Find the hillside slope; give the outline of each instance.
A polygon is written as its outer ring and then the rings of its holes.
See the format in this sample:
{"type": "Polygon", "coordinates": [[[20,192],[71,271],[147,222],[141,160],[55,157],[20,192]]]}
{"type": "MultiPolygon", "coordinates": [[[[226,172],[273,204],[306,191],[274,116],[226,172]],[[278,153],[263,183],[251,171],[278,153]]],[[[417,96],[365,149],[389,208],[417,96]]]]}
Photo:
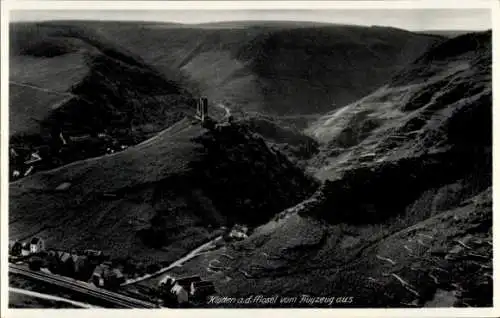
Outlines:
{"type": "Polygon", "coordinates": [[[12,23],[10,30],[10,138],[11,146],[20,157],[10,159],[21,173],[28,168],[16,163],[35,151],[39,151],[44,160],[35,167],[41,170],[52,168],[69,162],[103,154],[113,144],[134,144],[169,126],[187,114],[193,113],[191,96],[180,83],[169,79],[148,65],[139,57],[121,47],[98,30],[80,24],[12,23]],[[96,138],[100,134],[106,134],[108,140],[96,138]],[[74,139],[85,139],[85,142],[70,142],[74,139]]]}
{"type": "Polygon", "coordinates": [[[310,133],[321,141],[320,152],[312,162],[316,176],[324,181],[319,190],[309,198],[277,215],[272,221],[254,230],[247,240],[228,246],[186,266],[182,273],[202,272],[205,279],[215,279],[220,294],[238,297],[260,294],[270,297],[276,295],[298,297],[297,301],[267,304],[257,303],[228,305],[244,307],[282,306],[287,307],[407,307],[492,306],[492,138],[491,32],[462,35],[430,50],[394,78],[391,83],[363,99],[325,116],[310,128],[310,133]],[[330,304],[310,304],[300,301],[301,295],[341,297],[330,304]],[[216,270],[210,267],[217,261],[216,270]]]}
{"type": "Polygon", "coordinates": [[[198,123],[183,119],[155,137],[119,153],[75,162],[56,169],[37,173],[12,183],[10,189],[9,234],[12,239],[27,238],[36,234],[45,238],[48,246],[67,249],[74,248],[98,248],[115,257],[131,256],[136,259],[146,259],[152,257],[164,261],[172,261],[209,237],[213,230],[225,225],[240,223],[256,226],[269,220],[275,213],[304,198],[316,188],[315,182],[308,178],[281,153],[270,150],[262,139],[243,126],[237,124],[211,129],[202,128],[198,123]],[[63,190],[56,189],[63,183],[69,183],[69,187],[63,190]]]}
{"type": "Polygon", "coordinates": [[[16,155],[11,158],[11,177],[54,168],[71,162],[120,150],[150,137],[187,115],[193,115],[194,103],[192,96],[207,95],[214,114],[221,103],[236,113],[240,110],[250,117],[251,125],[260,132],[272,132],[263,136],[271,143],[276,143],[275,133],[270,130],[270,125],[288,135],[287,140],[294,140],[291,148],[281,143],[277,147],[299,161],[308,160],[314,151],[303,151],[306,138],[300,131],[321,112],[356,99],[372,91],[426,48],[442,41],[441,37],[421,35],[390,28],[368,28],[339,25],[274,22],[251,22],[199,25],[101,21],[49,21],[36,23],[12,23],[10,30],[10,144],[16,155]],[[32,168],[24,163],[36,151],[43,159],[32,168]],[[276,120],[263,122],[258,113],[272,114],[276,120]]]}
{"type": "Polygon", "coordinates": [[[309,128],[307,132],[323,143],[321,153],[313,163],[317,169],[316,175],[321,179],[336,179],[344,169],[363,166],[369,167],[393,163],[397,161],[428,156],[447,156],[448,152],[457,151],[466,156],[477,151],[481,152],[491,148],[491,32],[467,34],[450,40],[424,54],[404,71],[394,77],[390,83],[357,102],[332,112],[320,119],[309,128]]]}
{"type": "Polygon", "coordinates": [[[229,107],[280,115],[322,113],[358,99],[374,90],[388,80],[392,75],[425,51],[429,47],[442,41],[442,37],[417,34],[392,28],[321,24],[262,21],[246,21],[211,24],[171,26],[161,24],[140,26],[106,23],[95,26],[160,70],[170,72],[172,68],[182,71],[190,80],[192,89],[208,96],[211,101],[227,104],[229,107]]]}

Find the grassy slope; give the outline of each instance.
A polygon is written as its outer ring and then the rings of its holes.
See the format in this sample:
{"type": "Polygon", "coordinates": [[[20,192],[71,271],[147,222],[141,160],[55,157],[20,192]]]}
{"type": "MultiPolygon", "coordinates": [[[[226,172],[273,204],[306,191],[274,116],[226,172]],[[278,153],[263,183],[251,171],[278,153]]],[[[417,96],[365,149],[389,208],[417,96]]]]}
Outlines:
{"type": "MultiPolygon", "coordinates": [[[[173,107],[172,99],[178,107],[187,104],[180,97],[189,98],[189,94],[179,88],[178,83],[168,80],[142,61],[140,57],[132,54],[95,28],[89,27],[85,24],[60,22],[56,23],[15,23],[11,25],[10,60],[10,76],[11,84],[16,86],[19,91],[11,100],[11,117],[16,118],[28,117],[33,111],[43,118],[42,127],[51,126],[54,115],[68,117],[66,125],[78,130],[94,124],[88,117],[83,124],[81,118],[75,119],[74,112],[81,107],[89,109],[89,113],[97,113],[101,120],[115,121],[123,118],[123,113],[128,113],[125,122],[129,125],[135,119],[135,125],[149,123],[144,114],[137,112],[137,104],[147,100],[146,109],[160,119],[164,119],[164,126],[156,127],[158,131],[172,123],[168,121],[169,107],[173,107]],[[57,111],[53,111],[54,101],[48,97],[54,94],[65,96],[75,96],[73,100],[60,106],[57,111]],[[40,102],[33,106],[25,99],[33,89],[39,89],[40,102]],[[21,92],[26,87],[26,93],[21,92]]],[[[11,124],[15,132],[23,130],[25,121],[14,120],[11,124]]],[[[101,123],[109,126],[110,122],[101,123]]]]}
{"type": "MultiPolygon", "coordinates": [[[[275,295],[297,297],[304,295],[353,297],[353,303],[334,303],[331,307],[407,307],[436,306],[489,306],[492,300],[491,192],[491,188],[458,207],[440,211],[430,218],[413,219],[401,217],[382,224],[359,226],[344,224],[333,225],[311,217],[298,215],[295,209],[290,209],[281,217],[255,230],[247,241],[227,246],[191,261],[181,268],[175,269],[173,273],[179,276],[198,274],[205,279],[214,281],[219,294],[237,297],[246,297],[257,293],[269,297],[275,295]],[[450,304],[434,299],[438,291],[452,294],[450,304]],[[406,287],[392,273],[408,283],[406,287]]],[[[226,305],[220,307],[267,307],[261,304],[226,305]]],[[[309,307],[308,304],[298,302],[282,307],[309,307]]],[[[324,307],[317,304],[311,307],[324,307]]],[[[272,307],[281,307],[278,303],[272,307]]]]}
{"type": "MultiPolygon", "coordinates": [[[[248,242],[229,248],[224,252],[236,258],[232,259],[215,255],[207,260],[216,258],[222,261],[219,265],[228,269],[214,275],[204,271],[207,278],[216,279],[220,293],[238,296],[246,296],[256,292],[266,295],[282,295],[295,296],[306,294],[318,296],[331,295],[354,296],[354,302],[350,304],[337,304],[333,307],[403,307],[422,306],[430,301],[438,289],[455,291],[454,304],[464,306],[463,301],[473,306],[484,306],[491,303],[491,280],[486,274],[491,274],[491,230],[491,195],[489,190],[460,207],[442,211],[436,216],[413,224],[395,223],[390,230],[383,226],[354,227],[344,224],[332,226],[307,217],[303,218],[293,214],[274,225],[272,231],[258,230],[248,242]],[[391,274],[395,274],[409,284],[407,289],[391,274]]],[[[296,307],[308,307],[298,303],[296,307]]]]}
{"type": "Polygon", "coordinates": [[[101,30],[157,68],[170,72],[172,68],[180,69],[193,81],[193,88],[202,92],[215,102],[223,102],[233,107],[242,107],[248,111],[259,111],[282,114],[298,114],[322,112],[355,100],[370,92],[389,79],[391,75],[441,39],[436,36],[425,36],[394,29],[330,25],[299,25],[281,22],[269,23],[252,22],[223,25],[199,25],[161,28],[161,24],[138,27],[131,25],[115,25],[108,23],[99,26],[101,30]]]}
{"type": "MultiPolygon", "coordinates": [[[[428,46],[440,41],[440,37],[422,36],[400,30],[319,24],[299,24],[280,22],[241,22],[236,24],[187,26],[183,25],[131,22],[69,21],[35,23],[14,23],[11,28],[11,85],[15,85],[10,102],[10,132],[14,146],[21,148],[51,145],[51,154],[42,154],[50,159],[41,170],[95,155],[90,149],[76,153],[72,147],[70,157],[53,152],[59,148],[58,131],[76,135],[105,130],[123,143],[129,144],[138,142],[169,126],[193,110],[191,94],[204,93],[213,104],[221,102],[236,110],[241,109],[247,113],[255,111],[283,114],[316,113],[357,98],[369,92],[428,46]]],[[[300,130],[312,119],[290,116],[282,120],[278,118],[273,125],[291,125],[300,130]]],[[[295,157],[303,150],[279,148],[295,157]]],[[[297,143],[306,138],[296,131],[297,143]]],[[[267,139],[274,143],[274,132],[267,139]]],[[[269,131],[265,125],[258,131],[269,131]]]]}
{"type": "Polygon", "coordinates": [[[364,98],[337,111],[333,111],[321,118],[309,128],[307,132],[323,143],[321,153],[313,164],[320,168],[316,175],[321,179],[334,179],[343,169],[353,166],[378,164],[433,153],[439,153],[450,142],[472,150],[475,142],[480,147],[492,142],[489,135],[491,116],[489,112],[491,105],[491,52],[490,35],[485,33],[462,36],[448,41],[425,54],[403,72],[394,77],[390,83],[364,98]],[[465,131],[458,127],[469,127],[465,131]]]}
{"type": "MultiPolygon", "coordinates": [[[[237,112],[241,110],[251,117],[256,112],[279,115],[272,120],[275,126],[292,126],[292,130],[302,130],[308,123],[316,118],[302,115],[321,113],[356,99],[370,92],[388,79],[394,73],[416,57],[428,47],[442,40],[436,36],[422,36],[396,29],[356,27],[352,26],[309,23],[294,23],[279,21],[242,21],[217,24],[186,25],[97,22],[90,23],[89,26],[108,36],[171,78],[176,78],[193,92],[208,96],[211,104],[223,103],[237,112]],[[180,71],[186,76],[179,75],[176,71],[180,71]]],[[[312,154],[303,154],[301,149],[288,149],[279,145],[280,149],[302,160],[312,154]]],[[[262,127],[256,127],[261,122],[258,116],[250,120],[259,132],[269,131],[265,122],[262,127]]],[[[275,142],[275,133],[262,135],[271,143],[275,142]]],[[[295,144],[306,138],[297,131],[295,144]]]]}
{"type": "MultiPolygon", "coordinates": [[[[97,247],[115,256],[131,255],[142,259],[156,257],[166,261],[178,256],[202,241],[209,235],[208,225],[216,226],[237,221],[254,224],[262,223],[277,212],[310,192],[313,184],[281,154],[269,150],[264,141],[247,130],[248,125],[225,128],[223,133],[211,133],[190,125],[185,119],[150,140],[114,155],[81,160],[61,167],[32,175],[11,184],[10,229],[13,238],[23,238],[38,234],[47,237],[49,245],[64,248],[97,247]],[[71,182],[71,189],[56,193],[55,188],[63,182],[71,182]],[[238,171],[249,172],[249,177],[233,178],[238,171]],[[115,193],[117,198],[104,198],[104,193],[115,193]]],[[[64,132],[78,133],[105,128],[111,133],[122,130],[141,133],[141,125],[154,125],[146,131],[150,134],[163,127],[168,127],[184,113],[191,113],[185,107],[188,96],[177,83],[165,79],[153,68],[145,64],[140,57],[113,43],[106,28],[72,22],[17,24],[12,29],[11,58],[14,62],[11,75],[22,82],[14,96],[26,99],[27,92],[34,90],[43,95],[23,108],[21,98],[11,104],[13,127],[28,128],[25,123],[31,119],[30,133],[36,134],[40,122],[43,129],[62,126],[64,132]],[[43,65],[46,74],[30,73],[23,69],[24,61],[32,66],[43,65]],[[70,101],[54,106],[59,100],[48,100],[51,95],[63,96],[70,101]],[[68,74],[76,75],[66,82],[60,80],[68,74]]],[[[26,146],[23,132],[14,131],[20,146],[26,146]]],[[[123,26],[138,30],[141,26],[133,23],[123,26]]]]}
{"type": "Polygon", "coordinates": [[[40,123],[48,117],[53,110],[53,106],[57,106],[73,95],[70,92],[72,86],[80,82],[85,76],[88,73],[89,69],[84,60],[83,54],[79,53],[72,53],[66,55],[50,58],[44,58],[29,56],[16,55],[10,59],[10,94],[9,98],[10,126],[10,135],[14,136],[22,134],[37,134],[40,130],[40,123]]]}
{"type": "MultiPolygon", "coordinates": [[[[425,58],[394,80],[391,86],[345,109],[347,116],[320,119],[325,147],[315,163],[327,167],[321,176],[326,179],[344,178],[342,171],[353,170],[344,180],[354,190],[342,196],[368,217],[373,202],[363,202],[378,196],[363,196],[373,190],[386,202],[391,202],[397,190],[410,185],[417,192],[384,220],[356,217],[357,222],[341,213],[340,221],[333,212],[350,210],[334,195],[317,211],[307,203],[293,208],[255,232],[249,241],[227,248],[227,252],[236,257],[222,273],[202,273],[217,280],[217,289],[225,295],[288,293],[335,294],[351,294],[357,291],[366,297],[354,305],[404,305],[417,299],[416,305],[425,304],[437,290],[427,263],[417,270],[412,266],[429,258],[433,249],[457,238],[467,245],[473,245],[484,258],[472,255],[453,242],[439,255],[456,254],[466,260],[435,259],[439,267],[451,274],[437,287],[459,291],[461,301],[475,293],[488,302],[488,280],[484,290],[475,291],[488,275],[491,204],[488,187],[487,129],[471,129],[470,137],[460,131],[464,125],[476,128],[488,127],[488,98],[491,94],[491,84],[488,78],[488,57],[472,54],[467,50],[450,63],[450,56],[425,58]],[[410,176],[413,165],[436,168],[435,157],[419,165],[422,148],[434,145],[437,151],[446,151],[448,146],[465,151],[467,160],[478,159],[467,151],[480,139],[479,155],[485,169],[469,174],[440,179],[426,192],[407,179],[390,179],[395,176],[410,176]],[[408,280],[421,296],[401,287],[379,258],[380,254],[396,261],[398,274],[408,280]],[[427,249],[408,245],[411,250],[418,250],[416,258],[408,258],[399,244],[406,239],[418,245],[419,233],[434,238],[427,249]],[[378,156],[368,159],[367,168],[361,167],[358,159],[372,148],[378,156]],[[360,126],[359,139],[345,140],[350,128],[360,126]],[[401,143],[390,143],[392,134],[407,138],[401,143]],[[413,226],[423,231],[397,233],[413,226]],[[333,122],[342,128],[333,131],[327,126],[333,122]],[[397,189],[382,191],[391,181],[397,189]],[[375,163],[379,158],[388,163],[383,168],[375,163]],[[424,115],[424,127],[415,128],[424,115]],[[407,164],[401,160],[405,157],[415,158],[407,164]],[[372,118],[381,129],[374,131],[372,118]],[[463,200],[483,192],[472,201],[463,200]],[[374,180],[366,188],[364,180],[374,180]],[[463,84],[469,95],[464,99],[463,84]],[[341,274],[337,267],[346,265],[341,274]],[[472,75],[477,81],[467,81],[472,75]],[[465,59],[469,68],[462,67],[465,59]]],[[[208,236],[207,224],[218,226],[229,221],[245,220],[260,224],[282,209],[300,200],[309,192],[310,183],[283,158],[269,151],[262,140],[244,130],[213,134],[183,121],[153,140],[115,155],[82,161],[54,170],[36,174],[11,185],[10,227],[12,238],[22,238],[38,233],[48,237],[50,245],[58,247],[98,247],[117,256],[131,255],[140,258],[154,257],[160,260],[168,260],[178,256],[208,236]],[[53,193],[54,187],[68,180],[73,185],[67,192],[53,193]],[[102,199],[102,192],[116,192],[116,199],[102,199]],[[167,251],[151,248],[151,240],[167,251]],[[240,180],[233,178],[237,172],[240,180]]],[[[178,67],[193,73],[210,61],[231,73],[221,76],[230,80],[232,92],[242,83],[254,83],[254,75],[247,76],[246,65],[241,81],[232,81],[232,74],[243,67],[232,62],[233,68],[213,57],[232,57],[224,54],[199,54],[195,49],[193,57],[178,50],[177,56],[188,56],[178,67]]],[[[174,55],[161,55],[159,47],[142,45],[132,31],[138,31],[137,25],[132,24],[120,31],[131,34],[123,46],[144,48],[142,55],[147,62],[146,49],[160,59],[155,65],[161,70],[171,67],[174,55]]],[[[214,70],[203,69],[196,77],[209,79],[214,70]]],[[[326,189],[335,192],[343,182],[326,185],[326,189]]],[[[114,24],[106,24],[103,32],[113,35],[114,24]]],[[[192,41],[193,29],[185,31],[185,41],[192,41]]],[[[474,305],[480,304],[477,297],[466,301],[474,305]]],[[[231,51],[233,43],[223,50],[231,51]]],[[[144,33],[152,26],[144,26],[144,33]]]]}
{"type": "Polygon", "coordinates": [[[259,224],[270,218],[273,214],[311,192],[313,184],[282,155],[269,151],[263,140],[249,132],[246,128],[237,126],[226,127],[219,131],[209,131],[184,119],[152,139],[119,153],[77,162],[52,170],[35,174],[12,183],[10,189],[10,234],[12,238],[25,238],[35,234],[45,237],[49,246],[64,248],[99,248],[115,256],[130,256],[137,258],[160,257],[156,260],[169,260],[184,253],[207,238],[209,234],[208,225],[215,227],[234,222],[259,224]],[[66,191],[58,192],[53,190],[62,182],[71,182],[71,187],[66,191]],[[103,193],[115,193],[116,198],[104,198],[103,193]],[[232,178],[237,170],[240,178],[232,178]]]}
{"type": "Polygon", "coordinates": [[[324,143],[317,165],[327,164],[316,173],[327,181],[312,197],[278,215],[274,220],[255,230],[248,240],[228,246],[191,262],[179,270],[179,274],[201,272],[204,277],[216,280],[219,294],[238,296],[254,294],[296,296],[307,294],[318,296],[332,295],[355,296],[352,304],[335,304],[339,307],[488,306],[492,304],[491,257],[492,253],[491,142],[491,32],[464,36],[431,50],[392,81],[390,85],[363,99],[322,119],[311,129],[324,143]],[[447,295],[446,300],[435,299],[436,295],[447,295]],[[209,269],[209,263],[216,264],[218,269],[209,269]],[[369,120],[377,120],[375,129],[369,120]]]}
{"type": "MultiPolygon", "coordinates": [[[[97,28],[93,28],[84,23],[69,22],[13,23],[10,30],[10,88],[10,128],[11,146],[16,149],[44,148],[42,156],[45,160],[37,169],[44,170],[82,159],[103,154],[110,141],[92,139],[93,146],[71,143],[64,148],[59,139],[59,132],[63,132],[66,138],[70,136],[106,132],[113,140],[126,145],[135,144],[168,127],[185,116],[194,113],[191,96],[178,82],[169,79],[144,62],[141,58],[121,47],[97,28]]],[[[23,172],[26,167],[15,167],[23,172]]]]}
{"type": "Polygon", "coordinates": [[[71,97],[63,94],[45,91],[32,87],[27,87],[10,83],[9,88],[9,104],[14,106],[10,107],[9,122],[9,133],[11,136],[34,135],[38,134],[40,131],[40,124],[52,110],[53,107],[65,102],[71,97]]]}

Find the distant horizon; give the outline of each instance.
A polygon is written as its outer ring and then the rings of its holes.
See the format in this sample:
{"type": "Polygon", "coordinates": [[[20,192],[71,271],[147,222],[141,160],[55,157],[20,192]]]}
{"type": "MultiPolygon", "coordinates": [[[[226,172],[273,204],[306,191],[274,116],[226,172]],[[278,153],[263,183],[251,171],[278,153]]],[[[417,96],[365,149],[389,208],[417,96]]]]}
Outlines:
{"type": "Polygon", "coordinates": [[[340,25],[389,27],[412,31],[482,31],[492,29],[490,10],[486,9],[420,9],[404,10],[400,9],[384,10],[373,9],[341,10],[329,9],[325,10],[160,10],[106,10],[102,11],[88,10],[11,10],[10,22],[38,22],[61,21],[81,21],[124,22],[193,25],[244,22],[283,22],[310,23],[340,25]]]}
{"type": "Polygon", "coordinates": [[[78,21],[81,22],[89,21],[87,22],[101,22],[105,23],[110,22],[134,23],[175,25],[184,26],[192,26],[216,24],[228,23],[245,22],[251,23],[252,22],[263,22],[261,23],[270,22],[282,22],[280,23],[292,22],[308,24],[347,26],[370,27],[392,28],[412,32],[436,32],[440,31],[447,32],[447,31],[454,32],[466,31],[475,32],[487,31],[493,28],[475,29],[425,29],[411,30],[388,25],[364,25],[341,23],[325,22],[305,20],[227,20],[204,22],[184,22],[166,21],[144,20],[110,20],[88,19],[53,19],[51,20],[32,20],[10,21],[10,23],[33,23],[56,22],[58,21],[63,22],[67,21],[72,22],[78,21]]]}

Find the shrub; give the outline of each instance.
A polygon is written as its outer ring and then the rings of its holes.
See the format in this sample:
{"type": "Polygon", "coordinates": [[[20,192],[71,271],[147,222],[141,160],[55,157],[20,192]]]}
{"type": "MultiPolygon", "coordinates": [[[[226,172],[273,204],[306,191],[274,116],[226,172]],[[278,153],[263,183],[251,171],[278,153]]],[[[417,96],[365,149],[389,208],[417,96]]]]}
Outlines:
{"type": "Polygon", "coordinates": [[[38,257],[33,257],[29,262],[29,269],[37,271],[40,270],[41,267],[43,263],[42,259],[38,257]]]}

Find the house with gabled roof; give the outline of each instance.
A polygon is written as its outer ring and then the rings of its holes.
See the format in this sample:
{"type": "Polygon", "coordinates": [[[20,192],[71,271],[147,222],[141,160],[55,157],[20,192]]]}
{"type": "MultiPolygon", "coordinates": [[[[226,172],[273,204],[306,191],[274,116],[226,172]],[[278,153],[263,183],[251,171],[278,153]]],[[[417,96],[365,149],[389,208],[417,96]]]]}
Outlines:
{"type": "Polygon", "coordinates": [[[74,272],[74,264],[72,256],[70,253],[62,251],[58,251],[59,263],[59,271],[62,275],[69,276],[73,276],[74,272]]]}
{"type": "Polygon", "coordinates": [[[181,285],[176,282],[171,289],[171,293],[175,296],[176,299],[178,304],[181,305],[188,303],[189,299],[189,294],[185,287],[181,285]]]}
{"type": "Polygon", "coordinates": [[[30,255],[30,244],[28,242],[24,242],[22,243],[21,254],[22,256],[26,256],[30,255]]]}
{"type": "Polygon", "coordinates": [[[72,255],[68,252],[60,251],[59,253],[59,257],[61,261],[61,262],[65,263],[71,261],[72,261],[72,255]]]}
{"type": "Polygon", "coordinates": [[[104,286],[104,282],[105,272],[108,268],[109,267],[103,264],[99,264],[101,265],[96,266],[93,273],[92,274],[92,280],[93,284],[100,287],[104,286]]]}
{"type": "Polygon", "coordinates": [[[14,256],[18,256],[21,255],[22,247],[22,243],[19,241],[13,241],[9,242],[9,251],[10,255],[14,256]]]}
{"type": "Polygon", "coordinates": [[[44,250],[45,248],[44,242],[42,238],[37,237],[33,237],[30,242],[30,252],[34,254],[38,253],[44,250]]]}
{"type": "Polygon", "coordinates": [[[87,272],[88,274],[89,268],[88,270],[89,262],[88,257],[84,255],[73,254],[72,257],[73,262],[74,266],[74,273],[80,277],[86,276],[87,272]]]}
{"type": "Polygon", "coordinates": [[[125,282],[125,278],[122,272],[117,268],[111,268],[111,266],[103,263],[97,266],[92,274],[92,281],[96,286],[110,288],[118,287],[121,283],[125,282]]]}

